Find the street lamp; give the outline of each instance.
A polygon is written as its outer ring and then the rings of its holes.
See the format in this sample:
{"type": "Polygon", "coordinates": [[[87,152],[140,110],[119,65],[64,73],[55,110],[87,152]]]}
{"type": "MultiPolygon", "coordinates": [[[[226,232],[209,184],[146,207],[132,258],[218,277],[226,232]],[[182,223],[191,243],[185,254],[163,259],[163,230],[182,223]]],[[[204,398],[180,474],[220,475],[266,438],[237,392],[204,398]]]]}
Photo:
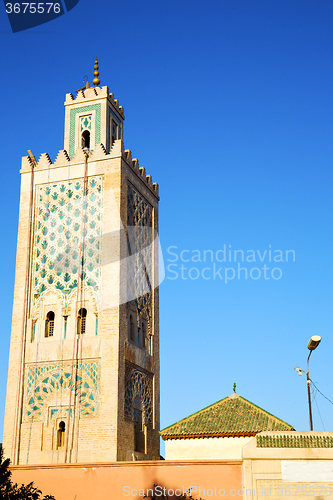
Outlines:
{"type": "Polygon", "coordinates": [[[313,430],[312,412],[311,403],[310,385],[309,368],[309,359],[312,353],[312,351],[316,349],[321,341],[321,337],[317,335],[311,337],[308,343],[308,348],[310,352],[307,359],[307,371],[302,370],[298,367],[295,367],[295,370],[298,371],[299,377],[300,375],[301,377],[302,373],[306,373],[307,379],[308,400],[309,406],[310,429],[312,432],[313,430]]]}

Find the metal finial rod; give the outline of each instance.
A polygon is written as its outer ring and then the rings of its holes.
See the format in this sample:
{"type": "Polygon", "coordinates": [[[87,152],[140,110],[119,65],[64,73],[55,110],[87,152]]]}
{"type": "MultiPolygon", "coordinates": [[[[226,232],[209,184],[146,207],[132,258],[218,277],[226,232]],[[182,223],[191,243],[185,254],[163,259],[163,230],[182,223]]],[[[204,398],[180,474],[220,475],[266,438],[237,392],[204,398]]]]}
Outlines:
{"type": "Polygon", "coordinates": [[[94,78],[92,83],[96,86],[95,87],[100,84],[100,81],[98,77],[99,75],[98,69],[99,69],[97,57],[96,58],[94,68],[94,78]]]}

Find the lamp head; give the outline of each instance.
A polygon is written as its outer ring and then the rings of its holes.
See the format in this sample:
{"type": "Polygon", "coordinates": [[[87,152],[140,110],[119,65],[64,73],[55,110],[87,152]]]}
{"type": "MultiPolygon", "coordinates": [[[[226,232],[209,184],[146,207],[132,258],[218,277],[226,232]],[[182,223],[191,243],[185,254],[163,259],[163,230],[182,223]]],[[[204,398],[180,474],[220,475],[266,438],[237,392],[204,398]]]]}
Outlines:
{"type": "Polygon", "coordinates": [[[297,371],[299,376],[302,376],[302,371],[299,367],[295,367],[294,370],[297,371]]]}
{"type": "Polygon", "coordinates": [[[316,349],[321,341],[321,337],[317,335],[311,337],[308,343],[308,346],[307,346],[310,351],[312,351],[316,349]]]}

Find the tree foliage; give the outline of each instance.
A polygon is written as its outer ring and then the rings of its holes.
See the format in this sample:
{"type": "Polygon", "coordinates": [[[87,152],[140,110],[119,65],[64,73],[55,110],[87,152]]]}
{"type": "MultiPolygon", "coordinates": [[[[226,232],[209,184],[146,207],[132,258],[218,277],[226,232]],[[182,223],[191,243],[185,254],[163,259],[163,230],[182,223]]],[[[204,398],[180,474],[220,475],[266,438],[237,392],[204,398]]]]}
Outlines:
{"type": "Polygon", "coordinates": [[[17,483],[13,483],[11,479],[12,472],[9,470],[10,460],[3,457],[3,451],[0,447],[0,500],[55,500],[54,496],[46,495],[42,498],[42,493],[39,489],[34,487],[34,483],[32,482],[27,485],[23,485],[23,483],[20,487],[17,483]]]}

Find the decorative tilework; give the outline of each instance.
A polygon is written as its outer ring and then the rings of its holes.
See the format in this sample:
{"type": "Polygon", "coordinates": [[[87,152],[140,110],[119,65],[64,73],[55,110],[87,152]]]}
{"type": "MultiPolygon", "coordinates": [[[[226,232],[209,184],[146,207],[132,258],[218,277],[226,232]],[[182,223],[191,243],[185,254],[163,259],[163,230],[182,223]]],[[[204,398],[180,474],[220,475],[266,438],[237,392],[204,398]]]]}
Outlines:
{"type": "MultiPolygon", "coordinates": [[[[62,406],[58,408],[54,408],[50,409],[50,421],[52,421],[55,416],[63,415],[65,413],[68,417],[68,407],[63,407],[63,404],[62,406]]],[[[72,418],[73,413],[72,408],[70,410],[70,415],[72,418]]]]}
{"type": "Polygon", "coordinates": [[[91,131],[92,119],[92,115],[88,115],[86,116],[80,117],[80,132],[82,132],[85,130],[91,131]]]}
{"type": "Polygon", "coordinates": [[[262,448],[266,447],[273,448],[333,448],[333,436],[291,435],[256,435],[256,446],[262,448]]]}
{"type": "Polygon", "coordinates": [[[151,244],[153,240],[152,223],[152,208],[148,203],[134,188],[129,182],[128,184],[128,198],[127,231],[128,250],[129,254],[132,258],[128,259],[127,274],[128,297],[135,299],[138,312],[138,324],[140,314],[146,314],[148,321],[148,333],[151,333],[152,313],[152,285],[151,287],[153,257],[151,244]]]}
{"type": "Polygon", "coordinates": [[[95,110],[96,114],[95,127],[95,146],[101,142],[101,104],[94,104],[96,105],[84,106],[70,110],[70,122],[69,153],[69,157],[73,158],[75,154],[75,135],[76,117],[77,113],[81,113],[90,112],[95,110]]]}
{"type": "MultiPolygon", "coordinates": [[[[64,398],[71,390],[73,391],[75,387],[71,387],[71,380],[72,363],[69,361],[61,363],[40,363],[33,365],[27,365],[25,371],[26,389],[24,409],[24,420],[32,418],[36,421],[43,421],[43,411],[47,408],[49,399],[57,395],[60,402],[60,393],[64,398]]],[[[76,370],[76,395],[79,397],[79,404],[81,417],[91,417],[96,415],[98,410],[100,370],[100,361],[91,361],[74,364],[74,374],[76,370]]],[[[74,397],[71,402],[74,406],[74,397]]]]}
{"type": "Polygon", "coordinates": [[[85,232],[84,263],[84,273],[81,277],[85,286],[89,286],[98,300],[101,277],[101,236],[103,191],[102,176],[89,177],[85,201],[83,198],[84,178],[69,181],[36,186],[36,205],[35,209],[31,299],[33,306],[37,305],[41,297],[46,291],[55,290],[62,296],[70,296],[77,286],[80,263],[80,249],[83,241],[82,236],[85,232]]]}
{"type": "Polygon", "coordinates": [[[126,363],[125,374],[125,407],[124,409],[125,417],[133,420],[133,402],[137,395],[140,399],[143,407],[144,415],[144,424],[151,423],[153,419],[152,402],[152,377],[145,373],[127,364],[126,363]]]}

